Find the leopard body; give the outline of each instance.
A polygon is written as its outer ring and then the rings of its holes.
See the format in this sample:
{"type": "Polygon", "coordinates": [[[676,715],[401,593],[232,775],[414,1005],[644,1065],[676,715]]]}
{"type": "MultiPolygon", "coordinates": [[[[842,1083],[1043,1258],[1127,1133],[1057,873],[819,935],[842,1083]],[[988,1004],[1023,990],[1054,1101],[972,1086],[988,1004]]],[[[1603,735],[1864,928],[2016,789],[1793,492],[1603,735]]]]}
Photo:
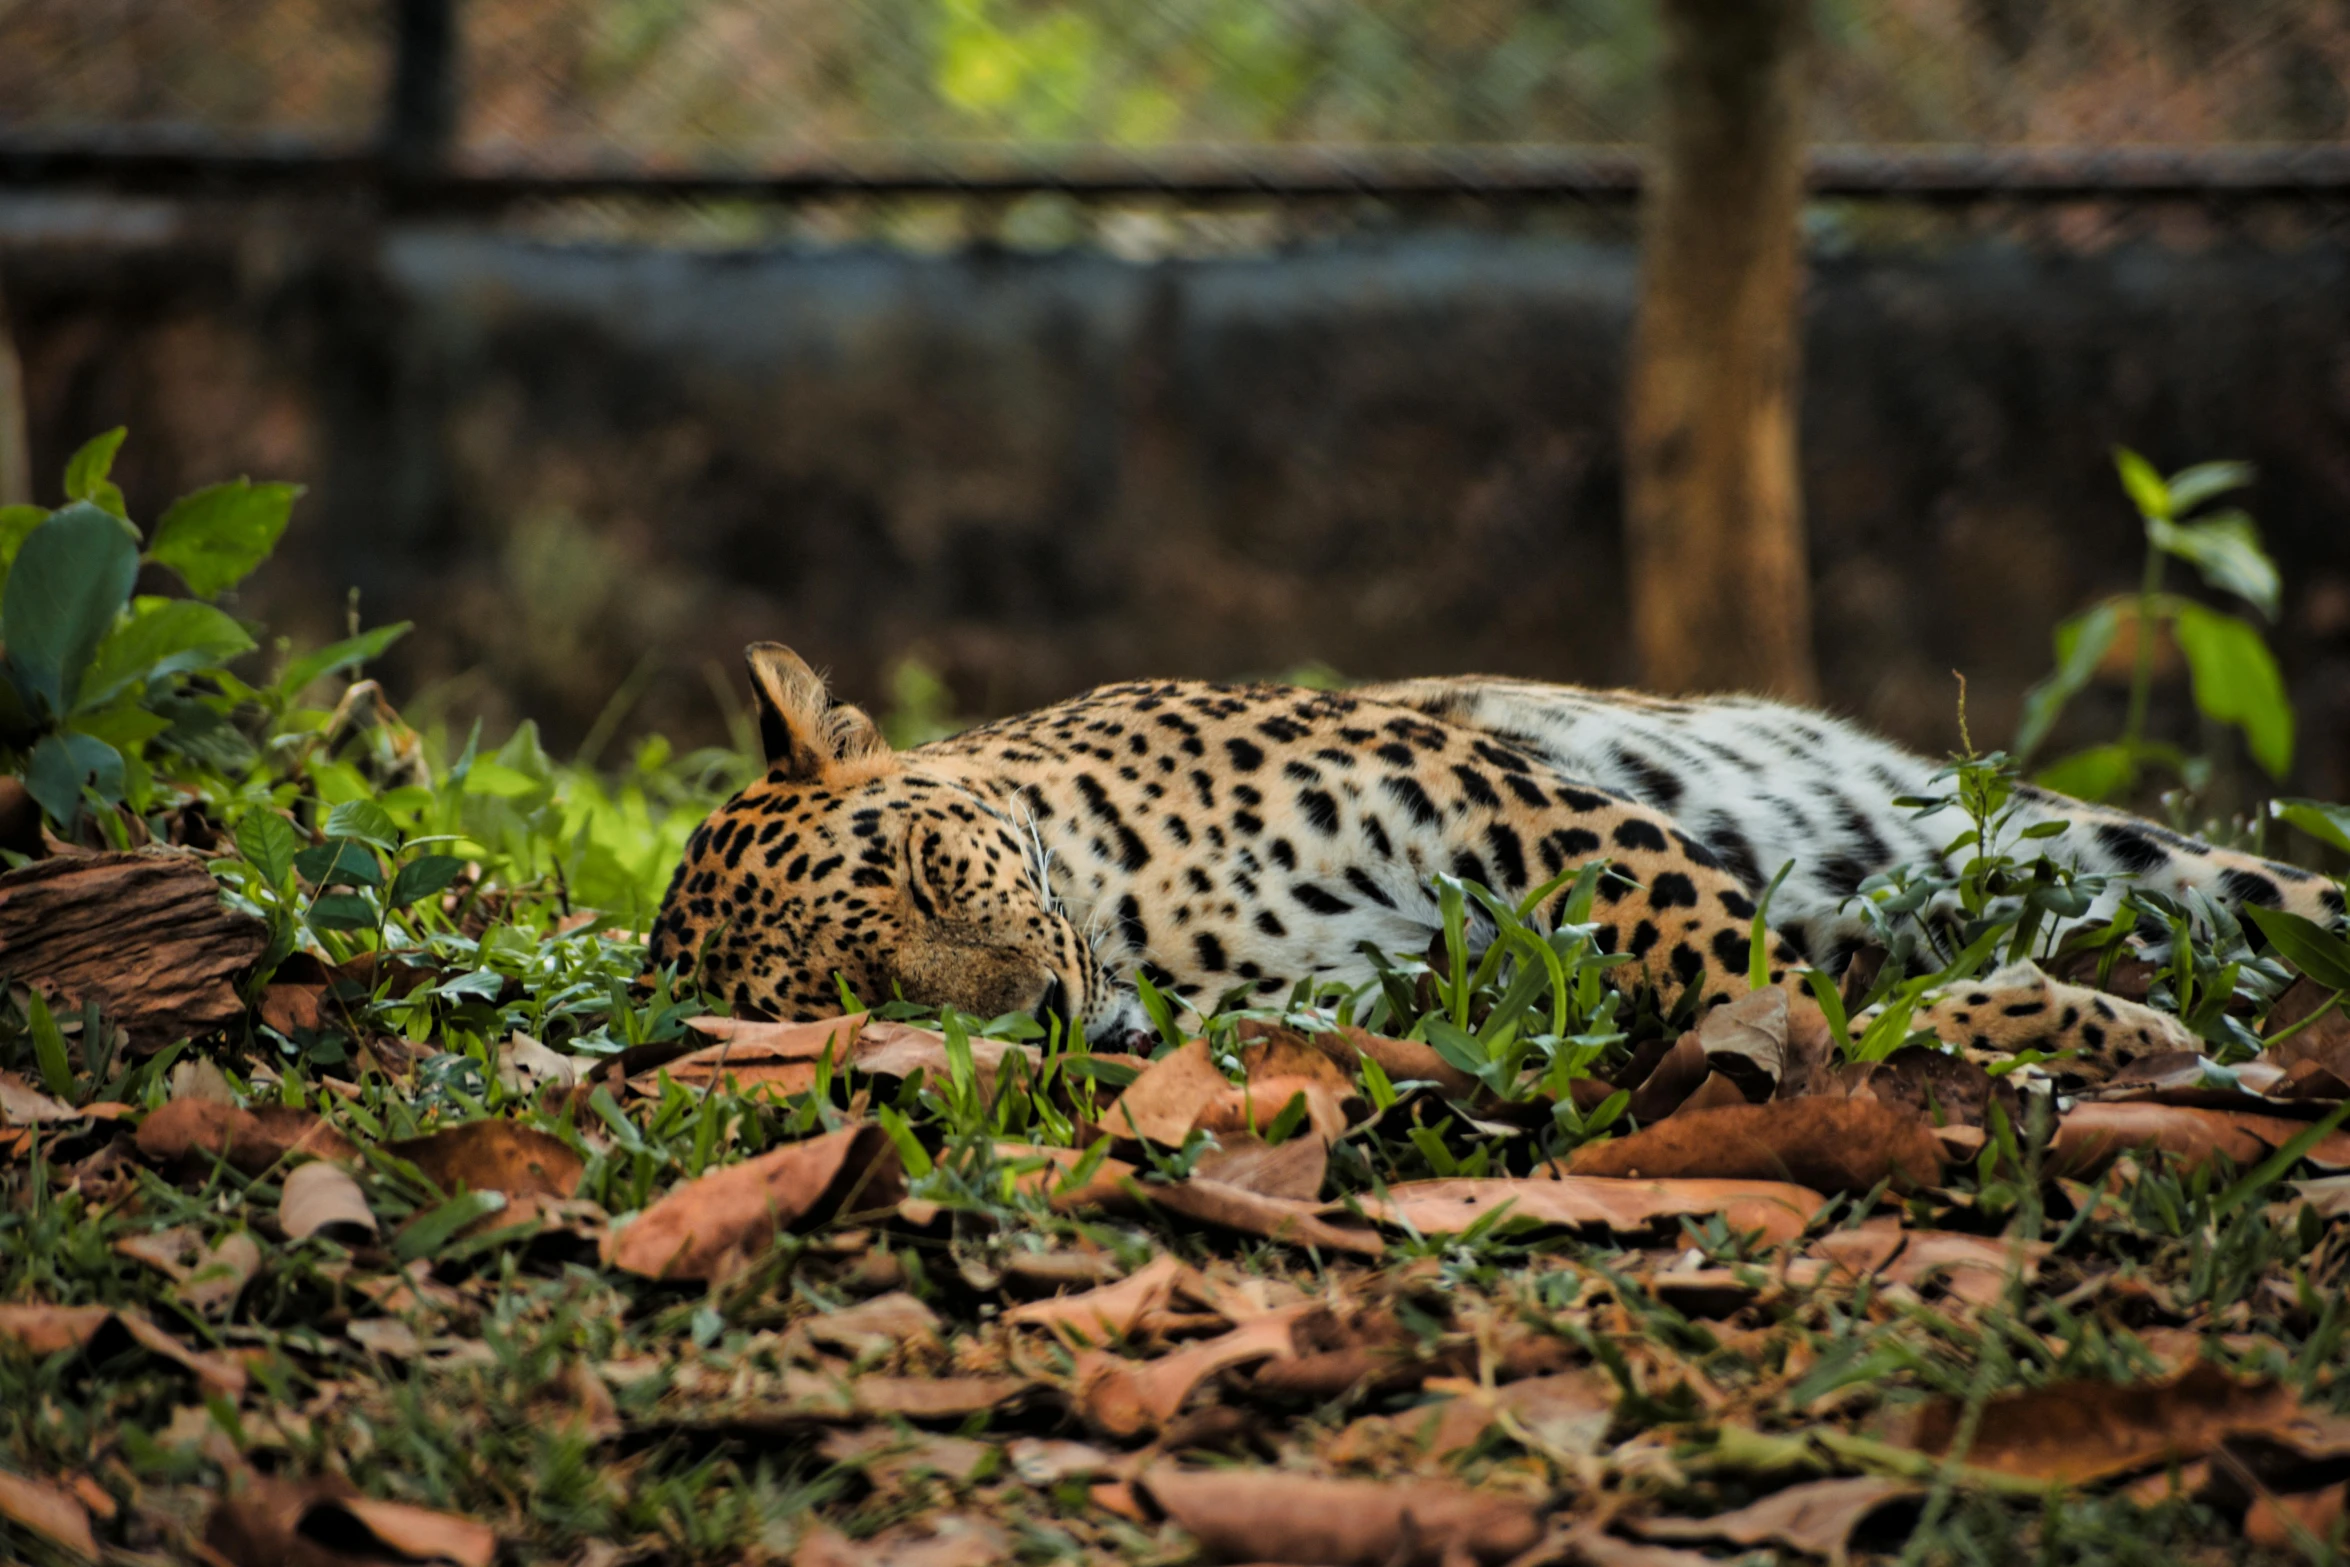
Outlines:
{"type": "MultiPolygon", "coordinates": [[[[1634,958],[1614,973],[1672,1003],[1693,988],[1707,1005],[1744,991],[1756,902],[1773,870],[1794,862],[1771,907],[1770,980],[1799,986],[1806,961],[1833,962],[1861,928],[1849,899],[1861,880],[1904,861],[1934,861],[1963,825],[1954,809],[1925,817],[1891,802],[1927,791],[1935,765],[1829,716],[1743,696],[1684,701],[1474,676],[1334,691],[1182,681],[1120,683],[899,754],[785,648],[761,643],[750,654],[771,768],[696,831],[653,932],[653,962],[689,964],[739,1012],[798,1019],[837,1012],[843,993],[950,1003],[981,1014],[1049,1008],[1106,1040],[1143,1028],[1137,973],[1203,1011],[1227,993],[1280,997],[1305,977],[1360,983],[1373,973],[1364,950],[1418,952],[1442,926],[1432,875],[1473,879],[1514,902],[1586,860],[1608,860],[1592,915],[1600,946],[1634,958]]],[[[2089,871],[2339,919],[2341,891],[2310,872],[2209,846],[2124,814],[2032,793],[2017,822],[2066,821],[2051,847],[2089,871]]],[[[2011,1009],[1954,997],[1948,1032],[1971,1043],[2068,1042],[2050,1031],[2136,1028],[2157,1048],[2165,1019],[2046,992],[2011,1009]]]]}

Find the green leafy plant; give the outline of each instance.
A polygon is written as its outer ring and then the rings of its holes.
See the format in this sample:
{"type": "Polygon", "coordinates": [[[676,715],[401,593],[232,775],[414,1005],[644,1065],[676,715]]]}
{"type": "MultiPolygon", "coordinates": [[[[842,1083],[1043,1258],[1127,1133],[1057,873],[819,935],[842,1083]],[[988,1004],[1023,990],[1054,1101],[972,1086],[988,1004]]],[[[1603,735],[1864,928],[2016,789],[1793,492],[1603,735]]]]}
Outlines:
{"type": "Polygon", "coordinates": [[[2141,517],[2147,549],[2138,593],[2106,600],[2061,623],[2054,634],[2056,669],[2027,693],[2014,749],[2026,759],[2043,743],[2066,706],[2086,687],[2126,627],[2132,638],[2132,671],[2123,733],[2115,740],[2077,751],[2043,767],[2036,776],[2042,785],[2079,798],[2101,802],[2130,796],[2150,770],[2166,773],[2198,792],[2212,779],[2212,760],[2148,735],[2158,645],[2167,635],[2189,668],[2194,704],[2204,719],[2239,730],[2253,759],[2270,778],[2283,779],[2290,769],[2294,748],[2294,715],[2279,671],[2258,624],[2162,589],[2166,564],[2175,558],[2192,566],[2208,587],[2248,602],[2270,623],[2278,615],[2280,580],[2251,517],[2241,509],[2202,510],[2217,497],[2251,483],[2251,468],[2235,462],[2206,463],[2164,477],[2135,452],[2121,447],[2114,456],[2123,487],[2141,517]]]}
{"type": "Polygon", "coordinates": [[[67,505],[54,511],[23,505],[0,510],[0,643],[0,757],[53,822],[70,833],[88,804],[144,806],[152,791],[152,755],[164,751],[230,767],[250,760],[250,747],[226,720],[221,704],[191,688],[256,648],[251,630],[208,601],[236,585],[269,555],[286,524],[298,487],[241,480],[200,490],[172,504],[146,539],[127,517],[121,492],[108,476],[125,432],[117,428],[86,443],[66,466],[67,505]],[[195,597],[133,596],[142,563],[170,569],[195,597]]]}

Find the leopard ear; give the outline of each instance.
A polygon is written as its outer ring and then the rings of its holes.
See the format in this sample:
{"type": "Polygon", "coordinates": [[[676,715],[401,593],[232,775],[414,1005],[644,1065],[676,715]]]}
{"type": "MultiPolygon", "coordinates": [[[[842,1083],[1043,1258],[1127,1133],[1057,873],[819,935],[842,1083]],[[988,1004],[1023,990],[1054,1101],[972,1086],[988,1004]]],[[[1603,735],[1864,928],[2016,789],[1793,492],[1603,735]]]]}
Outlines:
{"type": "Polygon", "coordinates": [[[830,704],[824,681],[796,653],[781,644],[762,642],[747,646],[745,656],[753,687],[762,746],[768,765],[795,781],[813,782],[821,775],[832,754],[827,722],[830,704]]]}
{"type": "Polygon", "coordinates": [[[890,755],[890,746],[873,719],[859,706],[844,703],[834,706],[825,716],[825,728],[832,756],[837,763],[845,765],[867,762],[890,755]]]}
{"type": "Polygon", "coordinates": [[[757,710],[762,748],[770,768],[780,768],[791,778],[812,781],[820,774],[826,753],[824,719],[829,702],[824,682],[796,653],[781,644],[762,642],[749,645],[745,652],[757,710]]]}

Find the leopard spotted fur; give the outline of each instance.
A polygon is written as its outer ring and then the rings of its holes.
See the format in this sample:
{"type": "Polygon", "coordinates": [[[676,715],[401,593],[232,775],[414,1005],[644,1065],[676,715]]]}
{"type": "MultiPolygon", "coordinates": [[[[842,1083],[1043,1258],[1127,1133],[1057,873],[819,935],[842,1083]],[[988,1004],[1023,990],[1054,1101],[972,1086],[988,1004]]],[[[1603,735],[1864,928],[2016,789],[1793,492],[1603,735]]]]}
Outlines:
{"type": "MultiPolygon", "coordinates": [[[[799,1019],[837,1011],[841,992],[951,1004],[981,1014],[1051,1009],[1103,1041],[1144,1026],[1132,978],[1139,971],[1201,1008],[1235,989],[1272,998],[1310,975],[1354,983],[1371,974],[1363,950],[1418,952],[1441,925],[1431,874],[1471,878],[1514,900],[1584,860],[1608,859],[1594,916],[1602,946],[1635,959],[1615,973],[1672,1003],[1693,987],[1706,1005],[1743,992],[1756,899],[1773,869],[1795,863],[1772,907],[1771,980],[1794,987],[1807,960],[1833,963],[1860,929],[1848,900],[1860,881],[1899,862],[1935,859],[1960,825],[1890,803],[1925,791],[1935,765],[1828,716],[1743,696],[1684,701],[1481,677],[1412,681],[1340,692],[1171,680],[1114,685],[897,754],[862,711],[839,703],[788,649],[760,643],[749,654],[770,769],[696,831],[653,930],[652,961],[691,965],[738,1012],[799,1019]]],[[[2307,871],[2220,849],[2121,813],[2033,792],[2023,820],[2068,823],[2045,847],[2093,872],[2338,920],[2341,889],[2307,871]]],[[[1918,1021],[1964,1044],[2154,1048],[2185,1042],[2174,1020],[2027,976],[2015,995],[1970,991],[1927,1008],[1918,1021]]]]}

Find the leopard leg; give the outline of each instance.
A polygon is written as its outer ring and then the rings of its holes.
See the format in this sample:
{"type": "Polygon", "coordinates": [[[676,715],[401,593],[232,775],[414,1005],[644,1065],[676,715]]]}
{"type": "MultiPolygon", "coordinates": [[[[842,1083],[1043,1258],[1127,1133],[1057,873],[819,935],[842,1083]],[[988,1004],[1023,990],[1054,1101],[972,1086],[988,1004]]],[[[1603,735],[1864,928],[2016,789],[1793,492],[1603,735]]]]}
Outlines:
{"type": "Polygon", "coordinates": [[[1944,1041],[1977,1056],[2005,1057],[2026,1050],[2069,1054],[2108,1071],[2158,1051],[2200,1049],[2200,1042],[2178,1018],[2129,1000],[2051,978],[2028,960],[2007,965],[1978,980],[1949,987],[1934,995],[1913,1014],[1912,1027],[1932,1031],[1944,1041]]]}

